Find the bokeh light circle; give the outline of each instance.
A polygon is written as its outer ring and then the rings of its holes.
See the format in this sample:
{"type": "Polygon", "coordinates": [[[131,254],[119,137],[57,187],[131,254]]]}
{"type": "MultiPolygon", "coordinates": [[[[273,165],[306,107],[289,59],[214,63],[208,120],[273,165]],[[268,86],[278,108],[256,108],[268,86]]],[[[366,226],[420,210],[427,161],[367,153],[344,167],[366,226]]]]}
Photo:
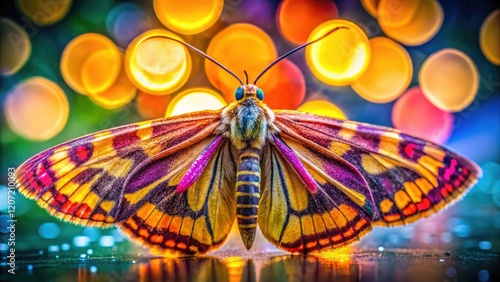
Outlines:
{"type": "Polygon", "coordinates": [[[9,76],[15,74],[27,61],[31,53],[31,42],[29,37],[25,30],[18,25],[18,24],[7,18],[1,17],[0,22],[0,76],[9,76]]]}
{"type": "Polygon", "coordinates": [[[500,9],[497,9],[490,13],[483,23],[480,30],[480,46],[482,51],[486,57],[489,61],[496,65],[500,65],[500,9]]]}
{"type": "Polygon", "coordinates": [[[227,105],[223,97],[216,92],[210,89],[204,88],[194,88],[182,92],[174,97],[171,102],[168,106],[166,112],[166,117],[178,115],[193,112],[205,110],[213,110],[220,109],[227,105]]]}
{"type": "Polygon", "coordinates": [[[186,0],[182,1],[172,0],[154,0],[154,10],[159,20],[168,28],[176,32],[184,34],[194,34],[202,32],[212,26],[219,18],[222,12],[224,4],[224,0],[186,0]]]}
{"type": "Polygon", "coordinates": [[[47,223],[43,223],[39,226],[38,231],[39,236],[44,239],[53,239],[57,238],[60,234],[60,228],[57,224],[50,222],[45,222],[47,223]]]}
{"type": "MultiPolygon", "coordinates": [[[[96,94],[89,97],[94,103],[104,108],[111,109],[115,109],[123,106],[130,102],[136,95],[137,89],[134,84],[131,83],[123,66],[121,66],[120,71],[118,77],[112,85],[108,88],[96,94]]],[[[121,56],[121,61],[125,60],[123,53],[121,56]]]]}
{"type": "Polygon", "coordinates": [[[337,86],[342,86],[349,85],[360,77],[366,69],[370,60],[370,50],[368,37],[362,29],[356,24],[351,21],[336,19],[324,23],[314,29],[307,41],[312,41],[320,37],[334,28],[344,26],[349,29],[340,29],[329,35],[320,41],[306,48],[306,57],[307,63],[314,76],[323,82],[330,85],[337,86]]]}
{"type": "Polygon", "coordinates": [[[12,219],[9,215],[5,214],[1,214],[0,217],[0,233],[9,233],[11,229],[9,229],[9,227],[12,223],[11,221],[12,219]]]}
{"type": "Polygon", "coordinates": [[[116,41],[119,46],[126,47],[135,37],[149,29],[150,23],[149,19],[145,12],[137,5],[133,3],[123,3],[115,6],[108,14],[106,18],[106,27],[107,31],[116,41]]]}
{"type": "Polygon", "coordinates": [[[171,95],[152,95],[142,91],[139,91],[136,100],[136,107],[141,117],[146,120],[160,118],[165,116],[166,110],[168,105],[171,100],[171,95]]]}
{"type": "Polygon", "coordinates": [[[133,40],[126,50],[125,67],[128,75],[132,83],[145,92],[152,94],[160,95],[169,94],[176,91],[188,80],[191,69],[191,58],[187,49],[179,43],[164,37],[171,37],[182,41],[180,37],[169,31],[161,29],[153,29],[142,34],[133,40]]]}
{"type": "Polygon", "coordinates": [[[307,0],[283,0],[280,4],[277,10],[276,15],[277,25],[282,36],[289,41],[295,44],[302,44],[306,42],[310,34],[314,29],[315,27],[328,20],[338,18],[338,11],[335,3],[330,0],[317,0],[313,1],[307,0]]]}
{"type": "MultiPolygon", "coordinates": [[[[262,30],[254,25],[246,24],[234,24],[217,33],[210,43],[207,49],[207,54],[222,64],[237,75],[244,81],[244,71],[246,69],[251,83],[261,71],[277,58],[277,52],[271,38],[262,30]]],[[[221,91],[228,102],[234,101],[234,91],[239,85],[238,81],[232,76],[218,66],[205,59],[205,71],[208,78],[212,85],[221,91]]],[[[259,87],[265,90],[271,88],[279,77],[270,77],[270,71],[262,77],[258,81],[259,87]]]]}
{"type": "Polygon", "coordinates": [[[417,86],[409,89],[403,96],[398,99],[394,105],[392,113],[392,119],[394,127],[401,130],[405,133],[421,138],[433,141],[439,143],[445,142],[451,134],[453,125],[453,114],[442,110],[433,105],[423,94],[421,88],[417,86]]]}
{"type": "Polygon", "coordinates": [[[396,1],[392,0],[380,0],[377,6],[377,12],[379,24],[390,27],[402,27],[410,24],[415,15],[418,11],[419,6],[422,0],[400,0],[396,1]]]}
{"type": "Polygon", "coordinates": [[[9,190],[6,185],[0,185],[0,211],[3,212],[7,212],[9,206],[8,202],[8,198],[9,190]]]}
{"type": "Polygon", "coordinates": [[[312,100],[314,101],[309,101],[303,104],[297,108],[297,111],[300,111],[323,116],[335,118],[340,119],[347,119],[345,114],[340,108],[333,104],[327,101],[323,100],[312,100]]]}
{"type": "Polygon", "coordinates": [[[402,46],[390,39],[385,37],[378,37],[370,39],[371,58],[368,67],[361,77],[350,86],[362,97],[367,100],[376,103],[386,103],[392,101],[404,93],[412,80],[413,70],[411,58],[407,52],[402,46]]]}
{"type": "Polygon", "coordinates": [[[63,52],[60,63],[61,73],[65,81],[72,89],[81,94],[88,95],[97,93],[110,87],[114,82],[118,76],[120,71],[120,63],[121,57],[120,52],[114,43],[108,38],[102,35],[94,33],[86,33],[75,38],[67,44],[63,52]]]}
{"type": "Polygon", "coordinates": [[[66,123],[69,115],[69,104],[65,94],[61,88],[55,83],[43,77],[34,77],[19,83],[11,89],[7,95],[5,103],[5,113],[9,126],[18,134],[28,139],[40,141],[50,139],[62,130],[66,123]]]}
{"type": "Polygon", "coordinates": [[[439,2],[435,0],[402,0],[398,1],[390,0],[380,0],[377,7],[378,20],[381,28],[385,34],[403,44],[410,46],[415,46],[423,44],[430,40],[439,30],[442,24],[444,17],[444,12],[439,2]]]}
{"type": "Polygon", "coordinates": [[[305,80],[300,68],[296,66],[293,62],[285,58],[272,68],[272,77],[278,78],[275,84],[267,89],[262,89],[264,92],[264,98],[263,102],[272,109],[295,109],[303,102],[306,92],[305,80]]]}
{"type": "Polygon", "coordinates": [[[456,49],[448,48],[439,51],[430,55],[423,64],[420,70],[419,77],[419,82],[425,96],[436,106],[442,110],[456,112],[462,110],[472,102],[477,93],[479,85],[479,73],[473,61],[464,53],[456,49]]]}
{"type": "Polygon", "coordinates": [[[122,68],[123,60],[120,55],[105,49],[92,53],[83,64],[81,71],[81,75],[82,82],[87,92],[91,95],[103,92],[111,86],[115,81],[117,77],[115,73],[119,74],[119,70],[122,68]],[[108,75],[115,78],[115,80],[111,80],[108,75]]]}
{"type": "Polygon", "coordinates": [[[37,25],[42,26],[50,25],[55,23],[59,21],[66,16],[72,4],[72,0],[43,1],[23,0],[16,0],[17,4],[20,10],[29,20],[37,25]]]}

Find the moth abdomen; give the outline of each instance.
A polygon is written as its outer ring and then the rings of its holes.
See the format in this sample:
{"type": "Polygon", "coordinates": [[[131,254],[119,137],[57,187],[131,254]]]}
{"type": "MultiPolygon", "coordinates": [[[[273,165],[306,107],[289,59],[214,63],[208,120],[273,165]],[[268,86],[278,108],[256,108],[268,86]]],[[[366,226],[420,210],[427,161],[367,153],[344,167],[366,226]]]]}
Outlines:
{"type": "Polygon", "coordinates": [[[257,150],[249,148],[242,151],[239,157],[239,161],[237,173],[236,192],[236,215],[241,237],[246,248],[250,249],[254,241],[257,224],[257,216],[260,198],[260,157],[257,150]]]}

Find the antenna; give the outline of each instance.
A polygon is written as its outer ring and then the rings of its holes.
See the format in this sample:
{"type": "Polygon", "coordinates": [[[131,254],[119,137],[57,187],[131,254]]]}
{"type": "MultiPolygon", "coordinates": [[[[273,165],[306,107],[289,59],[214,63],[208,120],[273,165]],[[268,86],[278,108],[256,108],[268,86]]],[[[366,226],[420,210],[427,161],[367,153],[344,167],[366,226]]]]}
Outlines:
{"type": "Polygon", "coordinates": [[[244,72],[246,79],[246,84],[248,84],[248,74],[245,69],[244,72]]]}
{"type": "Polygon", "coordinates": [[[345,28],[345,29],[349,29],[349,28],[345,26],[341,26],[333,29],[325,34],[319,38],[315,40],[311,41],[299,46],[284,54],[278,58],[270,64],[258,75],[253,84],[256,85],[257,82],[262,75],[266,73],[269,69],[288,56],[312,44],[321,40],[337,30],[345,28]]]}
{"type": "MultiPolygon", "coordinates": [[[[148,38],[148,39],[155,38],[160,38],[169,39],[179,43],[198,54],[212,62],[217,65],[237,79],[240,83],[242,85],[244,85],[243,81],[235,74],[220,63],[202,51],[191,45],[187,43],[172,37],[166,36],[156,35],[158,36],[153,36],[148,38]]],[[[248,82],[248,76],[247,78],[247,84],[248,82]]]]}

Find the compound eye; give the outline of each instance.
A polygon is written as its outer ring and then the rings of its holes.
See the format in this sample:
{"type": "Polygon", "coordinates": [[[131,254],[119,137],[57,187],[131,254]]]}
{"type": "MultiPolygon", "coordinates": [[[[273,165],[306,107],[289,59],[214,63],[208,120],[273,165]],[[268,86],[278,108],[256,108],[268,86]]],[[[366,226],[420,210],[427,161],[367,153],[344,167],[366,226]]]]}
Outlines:
{"type": "Polygon", "coordinates": [[[243,87],[238,87],[235,91],[235,99],[238,101],[242,99],[243,99],[244,95],[243,87]]]}
{"type": "Polygon", "coordinates": [[[263,100],[264,98],[264,93],[262,89],[258,88],[256,92],[256,95],[259,100],[263,100]]]}

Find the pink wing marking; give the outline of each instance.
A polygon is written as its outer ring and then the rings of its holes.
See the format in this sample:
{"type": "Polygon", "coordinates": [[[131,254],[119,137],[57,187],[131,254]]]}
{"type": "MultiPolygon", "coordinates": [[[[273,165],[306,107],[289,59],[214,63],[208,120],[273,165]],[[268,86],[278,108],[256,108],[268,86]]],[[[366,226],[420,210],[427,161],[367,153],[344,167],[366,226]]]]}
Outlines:
{"type": "Polygon", "coordinates": [[[317,192],[319,188],[317,183],[308,172],[294,152],[277,137],[273,135],[273,141],[276,147],[283,155],[289,162],[290,164],[295,170],[304,183],[311,193],[317,192]]]}
{"type": "Polygon", "coordinates": [[[210,160],[212,156],[219,148],[223,140],[223,136],[217,136],[208,147],[204,149],[204,150],[195,160],[187,170],[185,175],[181,179],[176,188],[176,192],[181,193],[185,191],[194,184],[203,172],[210,160]]]}

